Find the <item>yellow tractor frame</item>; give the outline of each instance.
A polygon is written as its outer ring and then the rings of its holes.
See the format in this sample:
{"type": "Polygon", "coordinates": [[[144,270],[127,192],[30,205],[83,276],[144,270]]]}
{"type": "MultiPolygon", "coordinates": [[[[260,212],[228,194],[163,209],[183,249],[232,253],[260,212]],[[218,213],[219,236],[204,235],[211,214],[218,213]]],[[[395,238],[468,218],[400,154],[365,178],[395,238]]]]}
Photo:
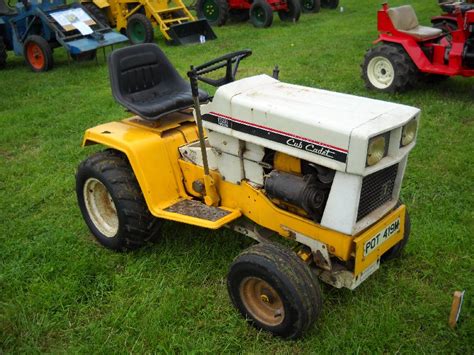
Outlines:
{"type": "Polygon", "coordinates": [[[134,44],[153,41],[153,28],[157,26],[166,41],[176,44],[184,44],[198,42],[215,39],[216,37],[206,20],[197,20],[191,13],[185,5],[182,0],[82,0],[81,2],[90,8],[95,15],[99,15],[99,19],[106,20],[111,27],[114,27],[122,33],[126,33],[130,40],[134,44]]]}

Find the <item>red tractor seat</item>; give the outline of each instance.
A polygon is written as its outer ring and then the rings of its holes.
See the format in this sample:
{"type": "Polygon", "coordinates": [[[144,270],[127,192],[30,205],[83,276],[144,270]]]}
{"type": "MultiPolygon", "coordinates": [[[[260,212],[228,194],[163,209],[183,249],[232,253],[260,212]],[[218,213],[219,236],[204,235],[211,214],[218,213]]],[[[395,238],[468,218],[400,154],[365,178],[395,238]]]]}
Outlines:
{"type": "MultiPolygon", "coordinates": [[[[112,92],[116,101],[132,112],[147,120],[156,120],[167,114],[185,109],[193,105],[193,100],[190,83],[182,78],[166,56],[156,44],[139,44],[115,50],[110,55],[108,59],[109,70],[112,92]]],[[[205,91],[199,89],[199,96],[200,102],[205,102],[209,97],[205,91]]]]}
{"type": "Polygon", "coordinates": [[[424,26],[420,26],[415,12],[411,5],[406,5],[402,6],[388,9],[387,12],[395,28],[399,31],[410,35],[421,41],[433,38],[438,36],[442,34],[442,30],[430,27],[424,26]]]}

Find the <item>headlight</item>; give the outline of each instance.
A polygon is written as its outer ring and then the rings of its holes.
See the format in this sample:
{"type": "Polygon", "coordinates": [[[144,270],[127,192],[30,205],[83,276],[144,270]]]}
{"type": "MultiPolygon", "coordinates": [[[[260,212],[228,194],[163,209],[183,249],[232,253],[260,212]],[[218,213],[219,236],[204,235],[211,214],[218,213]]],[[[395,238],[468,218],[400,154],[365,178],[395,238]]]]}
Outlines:
{"type": "Polygon", "coordinates": [[[413,141],[416,136],[417,128],[417,121],[414,119],[407,124],[402,128],[402,135],[401,137],[400,146],[405,146],[409,144],[413,141]]]}
{"type": "Polygon", "coordinates": [[[371,166],[377,163],[385,156],[386,148],[386,139],[384,135],[380,135],[372,138],[369,140],[367,156],[367,166],[371,166]]]}

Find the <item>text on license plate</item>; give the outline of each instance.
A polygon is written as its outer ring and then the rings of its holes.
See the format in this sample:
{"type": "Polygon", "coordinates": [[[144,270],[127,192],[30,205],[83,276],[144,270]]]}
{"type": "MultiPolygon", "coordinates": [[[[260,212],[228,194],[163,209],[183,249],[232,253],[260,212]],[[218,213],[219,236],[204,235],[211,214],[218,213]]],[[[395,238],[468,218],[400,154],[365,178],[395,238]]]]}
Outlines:
{"type": "Polygon", "coordinates": [[[384,229],[376,234],[376,235],[367,241],[364,245],[364,256],[368,255],[376,249],[380,245],[386,241],[400,230],[400,218],[398,218],[394,221],[384,229]]]}

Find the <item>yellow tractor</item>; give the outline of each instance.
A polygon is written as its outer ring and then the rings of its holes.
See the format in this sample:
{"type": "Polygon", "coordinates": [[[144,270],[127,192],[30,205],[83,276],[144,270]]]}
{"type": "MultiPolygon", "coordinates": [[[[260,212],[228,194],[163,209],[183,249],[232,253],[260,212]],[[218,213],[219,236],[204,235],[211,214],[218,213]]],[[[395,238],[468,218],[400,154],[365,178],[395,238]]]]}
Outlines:
{"type": "Polygon", "coordinates": [[[210,229],[228,228],[259,242],[240,254],[231,265],[227,278],[228,292],[234,305],[254,326],[285,338],[298,338],[317,318],[323,308],[319,280],[339,288],[355,289],[386,261],[400,255],[409,238],[410,222],[406,206],[398,200],[409,153],[415,144],[420,112],[417,108],[285,83],[278,80],[276,69],[273,77],[261,75],[235,80],[239,63],[252,52],[248,50],[230,53],[188,71],[191,85],[182,78],[160,49],[155,44],[143,44],[115,50],[108,58],[112,92],[116,100],[135,115],[122,121],[106,123],[86,130],[82,146],[99,144],[108,148],[87,158],[79,165],[76,177],[76,190],[79,206],[87,226],[103,246],[118,251],[135,249],[157,239],[163,219],[210,229]],[[198,88],[198,80],[218,87],[213,97],[198,88]],[[225,69],[225,74],[219,79],[217,69],[225,69]]]}
{"type": "Polygon", "coordinates": [[[166,41],[172,44],[179,44],[202,43],[208,40],[212,40],[217,37],[205,19],[196,20],[181,0],[81,0],[82,4],[101,22],[117,29],[122,33],[127,35],[132,44],[147,43],[153,42],[154,38],[154,27],[158,27],[166,41]]]}

